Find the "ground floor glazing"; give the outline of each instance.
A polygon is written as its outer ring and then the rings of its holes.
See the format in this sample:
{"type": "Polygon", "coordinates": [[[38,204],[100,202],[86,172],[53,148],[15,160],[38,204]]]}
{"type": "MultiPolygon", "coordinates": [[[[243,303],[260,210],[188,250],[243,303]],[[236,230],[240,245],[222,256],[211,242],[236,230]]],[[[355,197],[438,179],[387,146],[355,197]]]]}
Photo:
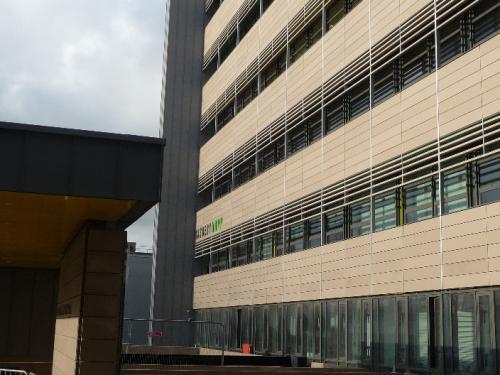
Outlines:
{"type": "Polygon", "coordinates": [[[196,325],[196,345],[203,347],[221,348],[222,342],[227,350],[241,351],[243,344],[252,344],[256,354],[307,356],[310,361],[327,362],[344,367],[363,367],[381,371],[392,371],[431,374],[500,374],[500,328],[500,288],[485,288],[360,298],[341,299],[197,310],[195,319],[225,323],[224,331],[215,325],[205,324],[196,325]]]}

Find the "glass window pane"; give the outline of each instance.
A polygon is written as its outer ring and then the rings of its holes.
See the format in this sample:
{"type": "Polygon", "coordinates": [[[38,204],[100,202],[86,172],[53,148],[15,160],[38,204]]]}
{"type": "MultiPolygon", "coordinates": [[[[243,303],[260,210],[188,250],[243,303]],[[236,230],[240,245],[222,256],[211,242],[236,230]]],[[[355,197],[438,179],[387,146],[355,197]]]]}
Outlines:
{"type": "Polygon", "coordinates": [[[304,343],[303,347],[304,353],[308,358],[314,358],[314,307],[312,303],[304,303],[303,306],[303,335],[304,343]]]}
{"type": "Polygon", "coordinates": [[[479,181],[480,203],[484,204],[485,203],[495,202],[500,200],[500,158],[496,158],[491,160],[485,161],[479,164],[479,181]]]}
{"type": "Polygon", "coordinates": [[[468,208],[467,187],[467,178],[466,169],[445,173],[443,177],[443,182],[444,186],[443,189],[444,213],[450,213],[462,210],[468,208]]]}
{"type": "Polygon", "coordinates": [[[433,200],[432,181],[428,180],[407,188],[405,190],[405,223],[409,224],[412,223],[427,219],[432,218],[433,214],[433,200]]]}
{"type": "Polygon", "coordinates": [[[395,298],[384,298],[379,300],[379,327],[380,353],[379,353],[381,365],[386,368],[392,369],[395,363],[395,353],[396,333],[395,298]]]}
{"type": "Polygon", "coordinates": [[[397,352],[396,350],[397,358],[397,367],[401,368],[405,367],[407,362],[406,357],[406,352],[407,344],[406,340],[407,332],[407,303],[406,299],[398,299],[397,302],[397,352]]]}
{"type": "Polygon", "coordinates": [[[272,353],[276,353],[280,350],[279,343],[280,319],[278,312],[278,305],[271,305],[268,309],[269,333],[269,351],[272,353]]]}
{"type": "Polygon", "coordinates": [[[383,196],[374,198],[374,231],[379,231],[392,228],[397,225],[397,214],[396,193],[392,192],[390,194],[383,196]]]}
{"type": "Polygon", "coordinates": [[[479,359],[478,357],[480,371],[486,373],[494,373],[495,367],[495,355],[492,343],[492,331],[491,316],[492,314],[490,306],[490,295],[480,295],[478,298],[478,315],[477,317],[479,325],[479,359]]]}
{"type": "Polygon", "coordinates": [[[338,211],[332,212],[325,215],[325,237],[326,243],[331,243],[343,240],[344,238],[344,210],[340,210],[338,211]]]}
{"type": "Polygon", "coordinates": [[[304,248],[304,225],[301,221],[301,223],[294,224],[288,227],[288,240],[287,253],[291,253],[303,250],[304,248]]]}
{"type": "Polygon", "coordinates": [[[345,363],[347,358],[346,357],[346,344],[347,328],[346,303],[339,303],[339,321],[338,330],[339,334],[338,339],[338,353],[339,361],[345,363]]]}
{"type": "Polygon", "coordinates": [[[331,5],[327,7],[326,12],[326,20],[327,30],[331,29],[344,17],[345,13],[345,1],[343,0],[334,0],[331,4],[331,5]]]}
{"type": "Polygon", "coordinates": [[[337,351],[338,319],[338,302],[334,301],[326,301],[325,334],[325,358],[328,360],[336,360],[338,355],[337,351]]]}
{"type": "Polygon", "coordinates": [[[308,248],[312,248],[317,247],[321,245],[321,219],[320,217],[316,217],[308,220],[308,231],[307,246],[308,248]]]}
{"type": "Polygon", "coordinates": [[[300,323],[298,313],[298,305],[286,305],[286,325],[285,330],[286,354],[291,354],[289,355],[297,354],[298,350],[298,342],[300,341],[300,337],[298,335],[298,328],[300,328],[300,323]]]}
{"type": "Polygon", "coordinates": [[[415,368],[426,368],[428,365],[429,322],[428,315],[427,296],[409,296],[409,303],[409,366],[415,368]]]}
{"type": "Polygon", "coordinates": [[[452,314],[451,318],[452,328],[452,348],[453,370],[457,372],[468,373],[473,373],[476,367],[474,350],[475,334],[474,303],[474,295],[471,293],[452,294],[452,314]]]}
{"type": "Polygon", "coordinates": [[[371,223],[370,216],[370,201],[365,201],[367,202],[358,203],[351,206],[351,214],[350,229],[351,237],[355,237],[370,233],[370,227],[371,223]]]}
{"type": "Polygon", "coordinates": [[[348,352],[348,362],[350,363],[359,364],[361,359],[361,300],[349,300],[347,304],[348,330],[347,336],[348,352]]]}

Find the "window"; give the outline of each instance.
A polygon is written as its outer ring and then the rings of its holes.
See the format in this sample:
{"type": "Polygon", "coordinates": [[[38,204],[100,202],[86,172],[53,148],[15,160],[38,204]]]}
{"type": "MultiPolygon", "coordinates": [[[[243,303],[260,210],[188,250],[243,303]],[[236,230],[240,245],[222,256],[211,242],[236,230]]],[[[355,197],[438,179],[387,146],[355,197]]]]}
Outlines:
{"type": "Polygon", "coordinates": [[[452,363],[453,371],[457,372],[470,374],[475,372],[476,367],[475,358],[475,332],[474,295],[470,293],[451,294],[451,334],[447,339],[451,339],[452,357],[452,363]]]}
{"type": "Polygon", "coordinates": [[[275,0],[263,0],[262,3],[262,12],[265,12],[268,8],[273,2],[275,0]]]}
{"type": "Polygon", "coordinates": [[[361,356],[361,300],[357,299],[353,300],[347,300],[347,345],[348,361],[351,363],[359,363],[361,356]]]}
{"type": "Polygon", "coordinates": [[[336,129],[344,125],[344,115],[345,111],[344,102],[343,98],[339,98],[330,104],[325,107],[325,130],[327,134],[336,129]]]}
{"type": "Polygon", "coordinates": [[[496,34],[500,29],[500,3],[487,0],[482,0],[474,7],[472,21],[472,30],[474,31],[473,40],[473,44],[476,45],[480,43],[492,35],[496,34]]]}
{"type": "Polygon", "coordinates": [[[374,73],[373,78],[373,101],[374,105],[378,104],[385,99],[393,95],[400,90],[399,78],[399,64],[400,60],[397,59],[391,63],[393,64],[388,64],[378,71],[374,73]]]}
{"type": "Polygon", "coordinates": [[[395,362],[396,324],[395,298],[381,298],[379,301],[379,330],[380,364],[385,368],[390,369],[394,366],[395,362]]]}
{"type": "Polygon", "coordinates": [[[237,111],[238,113],[246,107],[253,99],[257,97],[258,93],[258,83],[256,78],[254,81],[253,81],[238,94],[236,99],[237,105],[237,111]]]}
{"type": "Polygon", "coordinates": [[[301,123],[287,133],[288,139],[287,155],[292,155],[306,147],[308,143],[307,138],[307,128],[304,123],[301,123]]]}
{"type": "Polygon", "coordinates": [[[479,165],[479,200],[481,204],[494,202],[500,200],[500,158],[496,158],[481,162],[479,165]]]}
{"type": "Polygon", "coordinates": [[[315,217],[317,218],[312,218],[307,221],[307,248],[312,248],[316,247],[321,246],[321,218],[319,217],[315,217]]]}
{"type": "Polygon", "coordinates": [[[269,233],[256,238],[256,248],[255,261],[264,260],[269,259],[273,257],[273,233],[269,233]]]}
{"type": "Polygon", "coordinates": [[[351,237],[355,237],[370,233],[370,201],[353,204],[350,208],[350,214],[351,218],[350,223],[350,233],[351,237]]]}
{"type": "Polygon", "coordinates": [[[290,304],[286,305],[285,336],[285,346],[286,354],[294,355],[302,353],[302,327],[300,305],[296,304],[290,304]]]}
{"type": "Polygon", "coordinates": [[[260,17],[260,3],[258,0],[253,7],[245,17],[244,19],[240,20],[239,25],[239,38],[241,41],[244,37],[250,30],[260,17]]]}
{"type": "Polygon", "coordinates": [[[344,209],[332,212],[325,214],[325,243],[332,243],[344,240],[344,209]]]}
{"type": "Polygon", "coordinates": [[[267,309],[263,307],[254,307],[255,335],[255,351],[258,353],[263,353],[267,350],[267,309]]]}
{"type": "Polygon", "coordinates": [[[294,62],[301,56],[314,44],[321,38],[322,30],[322,20],[321,16],[315,19],[311,24],[290,43],[290,63],[294,62]]]}
{"type": "Polygon", "coordinates": [[[324,338],[325,346],[325,359],[330,360],[336,360],[338,356],[338,347],[337,343],[338,329],[338,301],[327,301],[326,304],[325,329],[324,333],[325,339],[324,338]]]}
{"type": "Polygon", "coordinates": [[[399,215],[399,189],[395,192],[391,192],[388,194],[383,196],[379,196],[374,198],[374,213],[373,222],[375,232],[392,228],[396,227],[399,223],[398,217],[399,215]]]}
{"type": "Polygon", "coordinates": [[[322,126],[321,111],[320,111],[308,118],[306,121],[307,132],[307,136],[308,144],[310,144],[319,139],[322,137],[322,126]]]}
{"type": "Polygon", "coordinates": [[[284,143],[284,138],[282,137],[275,141],[270,145],[265,147],[262,151],[259,151],[257,156],[258,160],[258,168],[259,172],[263,172],[268,169],[277,164],[284,159],[285,152],[284,143]]]}
{"type": "Polygon", "coordinates": [[[443,175],[443,211],[445,214],[462,210],[468,208],[467,174],[465,168],[457,171],[448,172],[443,175]]]}
{"type": "Polygon", "coordinates": [[[205,126],[201,132],[200,147],[207,143],[214,135],[215,133],[215,120],[213,120],[205,126]]]}
{"type": "Polygon", "coordinates": [[[349,121],[353,118],[369,110],[370,106],[370,99],[369,80],[366,80],[358,85],[348,93],[348,101],[349,105],[348,112],[348,119],[349,121]]]}
{"type": "Polygon", "coordinates": [[[237,41],[237,34],[236,29],[229,37],[224,44],[220,47],[219,54],[219,67],[224,62],[234,49],[236,47],[237,41]]]}
{"type": "Polygon", "coordinates": [[[269,339],[269,352],[277,354],[277,353],[281,352],[281,333],[282,311],[282,307],[277,305],[270,305],[268,309],[268,321],[269,325],[268,327],[269,331],[268,335],[269,339]]]}
{"type": "Polygon", "coordinates": [[[217,131],[221,130],[234,116],[234,101],[233,101],[221,111],[218,114],[216,120],[216,125],[217,131]]]}
{"type": "Polygon", "coordinates": [[[431,218],[434,214],[433,210],[434,208],[434,180],[427,180],[414,185],[410,186],[405,189],[405,223],[408,224],[431,218]]]}
{"type": "Polygon", "coordinates": [[[298,251],[302,251],[304,248],[304,224],[302,222],[292,225],[287,228],[287,253],[293,253],[298,251]]]}
{"type": "Polygon", "coordinates": [[[248,160],[242,163],[234,168],[235,188],[249,181],[255,177],[255,160],[253,157],[248,160]]]}
{"type": "Polygon", "coordinates": [[[465,26],[466,18],[461,17],[457,17],[438,30],[440,47],[439,64],[441,65],[446,63],[462,53],[465,49],[465,29],[461,25],[463,22],[465,26]]]}
{"type": "Polygon", "coordinates": [[[267,87],[280,75],[285,71],[286,67],[286,51],[284,51],[261,72],[261,90],[263,90],[267,87]]]}
{"type": "Polygon", "coordinates": [[[200,210],[205,207],[212,203],[213,199],[212,195],[213,191],[212,186],[211,186],[198,193],[198,203],[197,201],[198,210],[200,210]]]}
{"type": "Polygon", "coordinates": [[[232,177],[231,173],[228,173],[217,180],[215,181],[214,186],[214,198],[217,199],[223,196],[231,191],[232,183],[232,177]]]}
{"type": "Polygon", "coordinates": [[[401,57],[402,65],[402,85],[407,86],[433,71],[435,67],[435,52],[434,39],[430,37],[422,41],[412,48],[401,57]]]}
{"type": "Polygon", "coordinates": [[[334,0],[326,9],[326,29],[329,30],[333,28],[345,15],[345,0],[334,0]]]}
{"type": "Polygon", "coordinates": [[[231,267],[235,267],[244,265],[248,263],[251,263],[252,259],[251,260],[252,254],[252,241],[246,241],[232,246],[231,251],[232,249],[231,260],[231,267]]]}

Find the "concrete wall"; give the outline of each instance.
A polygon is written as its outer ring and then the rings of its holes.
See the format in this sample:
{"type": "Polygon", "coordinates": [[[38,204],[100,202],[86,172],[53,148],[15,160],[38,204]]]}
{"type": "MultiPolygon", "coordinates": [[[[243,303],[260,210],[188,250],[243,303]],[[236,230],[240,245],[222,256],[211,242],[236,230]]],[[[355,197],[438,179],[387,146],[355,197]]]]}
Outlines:
{"type": "MultiPolygon", "coordinates": [[[[183,319],[192,306],[194,240],[198,167],[202,72],[203,50],[204,0],[173,0],[170,4],[169,15],[169,27],[165,53],[165,70],[163,96],[163,135],[166,140],[164,159],[162,200],[159,206],[158,220],[156,224],[157,236],[156,247],[153,257],[153,317],[159,319],[183,319]]],[[[184,339],[186,344],[190,344],[190,335],[182,330],[173,336],[184,339]]]]}
{"type": "MultiPolygon", "coordinates": [[[[148,319],[150,312],[151,277],[152,271],[152,254],[148,253],[128,253],[127,258],[126,278],[125,285],[124,318],[133,318],[148,319]]],[[[123,334],[123,343],[147,344],[147,324],[140,324],[124,321],[123,334]]]]}

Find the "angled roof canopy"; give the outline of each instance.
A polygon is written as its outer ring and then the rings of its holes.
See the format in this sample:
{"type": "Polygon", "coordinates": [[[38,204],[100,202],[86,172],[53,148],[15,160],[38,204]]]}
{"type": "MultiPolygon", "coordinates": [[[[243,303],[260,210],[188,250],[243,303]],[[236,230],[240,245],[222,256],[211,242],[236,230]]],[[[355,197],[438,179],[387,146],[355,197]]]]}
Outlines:
{"type": "Polygon", "coordinates": [[[19,124],[0,122],[0,267],[57,267],[64,250],[73,237],[88,220],[112,222],[124,229],[160,200],[162,160],[164,143],[162,139],[19,124]]]}

